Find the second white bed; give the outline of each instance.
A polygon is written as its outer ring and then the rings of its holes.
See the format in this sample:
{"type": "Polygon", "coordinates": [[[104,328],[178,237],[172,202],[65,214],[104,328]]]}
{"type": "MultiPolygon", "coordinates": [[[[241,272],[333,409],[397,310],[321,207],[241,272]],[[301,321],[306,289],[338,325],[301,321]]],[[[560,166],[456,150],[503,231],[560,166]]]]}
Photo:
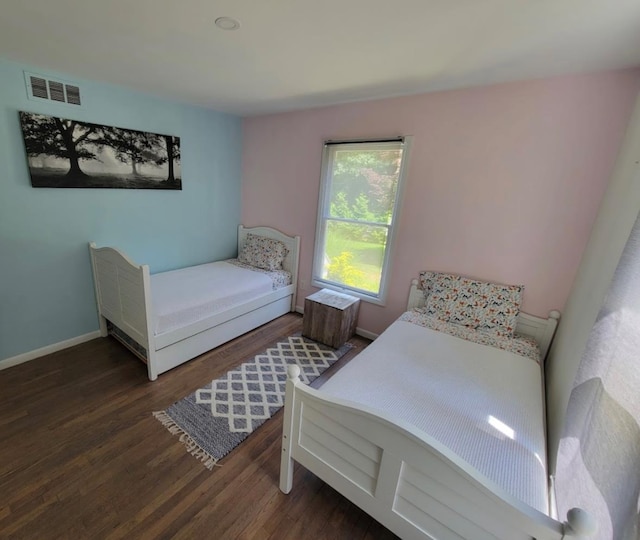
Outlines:
{"type": "Polygon", "coordinates": [[[111,333],[146,363],[150,380],[155,380],[158,375],[286,313],[295,308],[300,239],[268,227],[245,228],[241,224],[238,229],[238,254],[246,251],[254,258],[245,262],[273,263],[275,270],[263,270],[261,263],[254,266],[230,260],[195,266],[151,275],[149,265],[138,265],[116,248],[90,246],[101,335],[111,333]],[[268,258],[275,255],[285,257],[277,264],[268,258]],[[278,255],[278,245],[285,246],[278,255]]]}
{"type": "Polygon", "coordinates": [[[433,437],[507,492],[546,515],[548,494],[545,452],[541,372],[539,364],[531,359],[491,347],[468,341],[404,321],[396,321],[368,347],[322,386],[323,393],[371,407],[407,422],[433,437]]]}

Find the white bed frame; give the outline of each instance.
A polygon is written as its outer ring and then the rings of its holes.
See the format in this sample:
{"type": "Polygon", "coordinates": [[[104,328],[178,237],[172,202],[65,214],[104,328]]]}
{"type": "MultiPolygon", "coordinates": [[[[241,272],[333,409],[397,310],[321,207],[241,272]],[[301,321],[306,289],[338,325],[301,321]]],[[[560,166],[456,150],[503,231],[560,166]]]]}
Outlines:
{"type": "Polygon", "coordinates": [[[295,310],[300,246],[300,237],[286,235],[275,229],[264,227],[245,228],[241,224],[238,229],[238,253],[241,249],[249,233],[276,239],[284,243],[289,251],[283,262],[283,268],[292,274],[292,284],[246,302],[232,306],[203,320],[158,336],[154,335],[149,265],[137,265],[120,251],[110,247],[97,248],[94,243],[89,243],[101,333],[102,337],[107,335],[107,321],[109,321],[136,343],[146,350],[146,355],[142,355],[119,338],[133,352],[147,364],[149,379],[153,381],[162,373],[282,315],[295,310]]]}
{"type": "MultiPolygon", "coordinates": [[[[538,344],[540,349],[541,362],[544,364],[552,340],[555,334],[560,315],[559,311],[554,310],[550,311],[548,320],[521,312],[518,315],[515,333],[534,338],[538,344]]],[[[417,279],[413,279],[411,284],[407,306],[407,310],[411,310],[415,308],[421,308],[425,306],[425,299],[423,290],[419,288],[419,283],[417,279]]]]}
{"type": "MultiPolygon", "coordinates": [[[[280,488],[285,494],[292,490],[294,460],[298,462],[403,539],[472,540],[559,540],[563,538],[587,538],[595,532],[595,521],[581,509],[571,509],[564,523],[536,510],[515,498],[478,472],[443,445],[422,431],[405,422],[361,405],[327,395],[300,382],[298,366],[289,366],[286,390],[280,480],[280,488]]],[[[558,322],[559,312],[551,312],[548,320],[524,314],[519,315],[517,331],[537,339],[544,359],[558,322]]],[[[409,309],[423,305],[423,293],[413,281],[408,304],[409,309]]]]}

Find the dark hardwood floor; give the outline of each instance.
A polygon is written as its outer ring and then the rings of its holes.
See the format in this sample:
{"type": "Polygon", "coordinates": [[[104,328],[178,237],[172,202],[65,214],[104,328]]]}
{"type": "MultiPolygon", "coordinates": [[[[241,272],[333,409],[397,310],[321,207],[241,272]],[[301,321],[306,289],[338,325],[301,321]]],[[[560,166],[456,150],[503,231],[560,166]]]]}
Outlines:
{"type": "MultiPolygon", "coordinates": [[[[291,313],[214,350],[149,382],[145,366],[112,338],[101,338],[0,372],[0,538],[59,539],[109,538],[288,539],[387,539],[395,536],[312,474],[297,465],[292,493],[284,496],[278,488],[282,411],[274,415],[210,472],[181,445],[150,413],[164,408],[267,347],[276,340],[302,330],[302,317],[291,313]]],[[[355,336],[351,341],[356,347],[313,384],[320,383],[368,344],[367,340],[355,336]]]]}

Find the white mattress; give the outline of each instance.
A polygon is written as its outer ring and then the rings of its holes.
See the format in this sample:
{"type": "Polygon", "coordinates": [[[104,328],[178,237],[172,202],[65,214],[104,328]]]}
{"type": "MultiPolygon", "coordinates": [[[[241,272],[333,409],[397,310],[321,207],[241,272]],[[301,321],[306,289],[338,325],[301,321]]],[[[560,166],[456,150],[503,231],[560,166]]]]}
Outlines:
{"type": "Polygon", "coordinates": [[[406,322],[396,321],[377,339],[324,384],[320,391],[383,410],[408,422],[429,434],[512,495],[544,513],[548,512],[545,436],[544,432],[541,371],[539,365],[531,360],[506,351],[475,343],[406,322]]]}
{"type": "Polygon", "coordinates": [[[151,275],[151,294],[153,301],[155,335],[163,334],[191,324],[217,313],[232,306],[271,292],[273,288],[273,283],[269,275],[244,268],[222,261],[151,275]]]}

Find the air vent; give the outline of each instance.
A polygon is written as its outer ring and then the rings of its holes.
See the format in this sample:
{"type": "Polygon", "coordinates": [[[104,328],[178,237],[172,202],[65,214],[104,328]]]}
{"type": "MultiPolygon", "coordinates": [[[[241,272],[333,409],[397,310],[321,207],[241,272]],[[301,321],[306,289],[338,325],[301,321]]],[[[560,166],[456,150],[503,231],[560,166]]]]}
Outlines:
{"type": "Polygon", "coordinates": [[[45,79],[33,76],[30,78],[31,82],[31,87],[33,96],[40,98],[48,99],[47,82],[45,79]]]}
{"type": "Polygon", "coordinates": [[[64,85],[61,83],[53,81],[48,81],[48,85],[49,89],[50,99],[54,101],[65,102],[64,89],[64,85]]]}
{"type": "Polygon", "coordinates": [[[67,103],[77,105],[81,105],[80,96],[80,90],[78,86],[70,85],[65,85],[67,101],[67,103]]]}
{"type": "Polygon", "coordinates": [[[71,104],[77,106],[81,105],[80,89],[77,85],[68,83],[58,80],[47,79],[40,75],[25,72],[25,79],[28,98],[35,100],[45,100],[71,104]]]}

